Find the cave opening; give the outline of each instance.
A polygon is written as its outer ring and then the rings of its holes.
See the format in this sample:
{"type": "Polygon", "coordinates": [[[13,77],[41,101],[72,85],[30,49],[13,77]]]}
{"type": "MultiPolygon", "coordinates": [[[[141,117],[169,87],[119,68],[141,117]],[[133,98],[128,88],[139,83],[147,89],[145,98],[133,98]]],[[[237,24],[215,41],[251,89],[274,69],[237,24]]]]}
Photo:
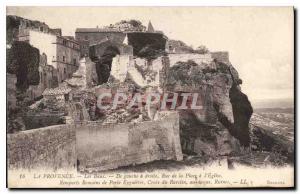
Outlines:
{"type": "Polygon", "coordinates": [[[115,46],[108,46],[104,51],[103,53],[97,61],[96,64],[96,69],[98,77],[98,82],[99,84],[106,83],[108,80],[110,76],[111,68],[113,59],[115,56],[120,54],[120,53],[119,49],[115,46]]]}

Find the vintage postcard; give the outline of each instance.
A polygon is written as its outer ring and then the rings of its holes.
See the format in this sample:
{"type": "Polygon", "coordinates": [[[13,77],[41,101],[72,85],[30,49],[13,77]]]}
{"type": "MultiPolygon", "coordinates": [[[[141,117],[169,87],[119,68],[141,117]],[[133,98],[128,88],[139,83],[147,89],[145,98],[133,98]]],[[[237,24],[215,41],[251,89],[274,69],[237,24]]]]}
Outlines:
{"type": "Polygon", "coordinates": [[[6,11],[6,46],[7,184],[7,188],[258,188],[294,188],[294,161],[295,129],[294,118],[294,7],[27,7],[7,6],[6,11]]]}

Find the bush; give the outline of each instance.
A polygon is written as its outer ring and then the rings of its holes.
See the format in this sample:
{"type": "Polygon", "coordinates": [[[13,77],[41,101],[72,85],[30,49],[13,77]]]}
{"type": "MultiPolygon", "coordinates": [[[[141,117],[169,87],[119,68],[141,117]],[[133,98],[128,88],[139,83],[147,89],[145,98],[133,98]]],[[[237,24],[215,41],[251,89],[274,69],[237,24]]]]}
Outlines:
{"type": "Polygon", "coordinates": [[[160,56],[165,56],[166,54],[165,50],[157,49],[155,49],[153,45],[148,45],[146,46],[139,51],[138,56],[142,58],[144,58],[148,60],[153,60],[160,56]]]}
{"type": "Polygon", "coordinates": [[[196,47],[198,48],[193,51],[196,53],[201,54],[205,54],[209,52],[208,48],[206,46],[202,45],[198,47],[196,47]]]}
{"type": "Polygon", "coordinates": [[[40,80],[38,68],[39,68],[39,61],[40,57],[39,50],[25,42],[15,41],[13,43],[11,48],[7,50],[7,57],[6,61],[7,65],[7,72],[13,74],[17,75],[17,85],[16,83],[17,88],[23,91],[27,90],[30,84],[31,85],[38,85],[40,80]]]}
{"type": "Polygon", "coordinates": [[[136,20],[131,20],[127,23],[130,23],[132,26],[137,27],[142,26],[142,23],[140,21],[136,20]]]}

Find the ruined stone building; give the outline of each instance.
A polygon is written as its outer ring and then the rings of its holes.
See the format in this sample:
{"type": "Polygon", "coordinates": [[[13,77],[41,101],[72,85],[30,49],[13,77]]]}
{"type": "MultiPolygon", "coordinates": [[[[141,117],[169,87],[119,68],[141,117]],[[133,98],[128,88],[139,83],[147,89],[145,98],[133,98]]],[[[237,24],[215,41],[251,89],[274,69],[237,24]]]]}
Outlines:
{"type": "Polygon", "coordinates": [[[147,31],[149,32],[153,32],[154,34],[155,31],[153,26],[151,22],[152,21],[149,21],[147,31]]]}
{"type": "MultiPolygon", "coordinates": [[[[81,45],[81,56],[88,56],[96,63],[98,78],[98,83],[101,84],[107,82],[109,78],[113,78],[123,82],[127,77],[128,71],[139,85],[144,86],[156,80],[156,85],[159,85],[158,77],[159,77],[158,73],[159,69],[156,69],[155,73],[149,77],[144,77],[149,75],[143,75],[133,66],[141,66],[142,64],[147,65],[140,68],[140,70],[148,65],[148,56],[161,55],[165,50],[166,43],[168,38],[160,31],[156,31],[150,21],[147,28],[141,24],[141,22],[135,20],[123,21],[101,28],[77,28],[75,34],[76,39],[81,45]]],[[[150,61],[149,63],[150,69],[152,68],[150,61]]]]}
{"type": "Polygon", "coordinates": [[[37,30],[46,33],[50,33],[55,34],[59,36],[61,36],[61,29],[59,28],[51,29],[48,25],[43,22],[38,21],[34,21],[27,19],[23,18],[19,20],[20,22],[19,28],[19,32],[20,34],[20,30],[24,30],[28,29],[37,30]]]}
{"type": "Polygon", "coordinates": [[[48,64],[47,59],[47,57],[44,52],[43,54],[40,55],[39,66],[39,76],[40,80],[38,85],[30,85],[28,89],[27,90],[27,96],[31,99],[33,100],[34,99],[41,96],[43,92],[46,88],[53,88],[58,86],[57,69],[56,69],[52,66],[48,64]]]}
{"type": "Polygon", "coordinates": [[[42,32],[55,34],[59,36],[61,36],[61,29],[59,28],[55,28],[53,29],[43,22],[38,21],[36,20],[32,20],[13,15],[9,15],[6,17],[7,27],[7,43],[10,44],[13,42],[11,41],[15,41],[19,40],[19,33],[20,35],[23,33],[22,30],[33,29],[31,30],[36,30],[42,32]]]}
{"type": "Polygon", "coordinates": [[[15,16],[7,16],[7,26],[8,24],[7,33],[11,35],[7,39],[8,48],[16,41],[26,42],[33,47],[38,49],[40,55],[38,71],[39,71],[39,84],[35,85],[30,85],[26,92],[28,97],[32,100],[42,95],[43,91],[47,88],[54,88],[56,87],[65,80],[71,77],[74,72],[78,69],[80,57],[80,47],[78,42],[72,36],[62,36],[62,32],[61,29],[53,29],[43,22],[31,20],[15,16]]]}
{"type": "Polygon", "coordinates": [[[57,70],[57,74],[58,82],[60,83],[64,80],[70,77],[77,69],[79,65],[80,53],[80,47],[78,42],[74,40],[67,37],[61,36],[54,33],[47,33],[47,31],[40,31],[33,29],[24,29],[20,28],[19,36],[18,37],[19,41],[25,41],[35,47],[39,49],[40,53],[44,53],[47,57],[47,63],[57,70]]]}
{"type": "Polygon", "coordinates": [[[70,79],[65,80],[65,83],[69,86],[77,90],[80,90],[89,88],[93,87],[97,85],[97,76],[95,64],[88,57],[84,57],[80,59],[80,64],[78,70],[74,73],[70,79]]]}
{"type": "Polygon", "coordinates": [[[145,26],[140,23],[133,25],[130,22],[132,21],[123,21],[106,27],[100,28],[77,28],[75,34],[75,39],[80,42],[81,48],[81,56],[89,56],[89,46],[94,45],[104,42],[108,40],[117,44],[122,44],[127,36],[128,40],[128,44],[133,46],[133,51],[134,55],[138,55],[141,50],[146,46],[154,47],[152,48],[159,50],[159,49],[164,50],[167,38],[161,31],[155,31],[151,23],[150,22],[148,31],[145,26]]]}

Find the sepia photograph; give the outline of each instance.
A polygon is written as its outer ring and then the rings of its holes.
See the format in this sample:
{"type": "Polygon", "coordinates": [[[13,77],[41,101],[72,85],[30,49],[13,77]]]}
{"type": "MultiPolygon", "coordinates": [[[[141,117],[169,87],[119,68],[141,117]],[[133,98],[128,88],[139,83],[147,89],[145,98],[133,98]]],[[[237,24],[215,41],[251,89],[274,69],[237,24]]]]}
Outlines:
{"type": "Polygon", "coordinates": [[[44,6],[6,6],[6,156],[8,188],[219,188],[272,188],[295,188],[295,120],[294,7],[196,7],[164,7],[44,6]]]}

